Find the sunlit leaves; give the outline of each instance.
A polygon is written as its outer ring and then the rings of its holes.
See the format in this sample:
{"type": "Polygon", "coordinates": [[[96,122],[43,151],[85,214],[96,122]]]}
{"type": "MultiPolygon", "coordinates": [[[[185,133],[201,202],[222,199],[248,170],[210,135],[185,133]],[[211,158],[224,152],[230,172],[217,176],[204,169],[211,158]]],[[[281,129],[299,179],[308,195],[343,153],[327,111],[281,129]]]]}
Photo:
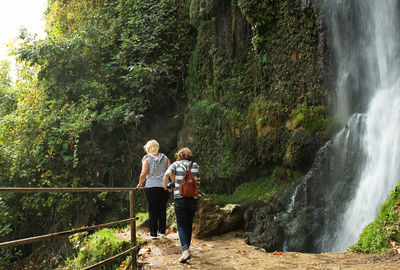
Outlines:
{"type": "Polygon", "coordinates": [[[12,83],[10,75],[10,65],[8,62],[4,61],[0,61],[0,117],[1,117],[9,113],[15,108],[16,104],[16,96],[14,92],[12,87],[12,83]]]}
{"type": "MultiPolygon", "coordinates": [[[[141,141],[149,123],[143,120],[165,109],[173,110],[177,101],[185,98],[184,90],[185,65],[190,52],[186,29],[182,21],[185,15],[184,1],[168,0],[155,1],[133,0],[74,0],[68,1],[50,0],[46,13],[47,37],[39,41],[22,28],[19,39],[14,45],[13,51],[19,62],[18,82],[7,92],[11,105],[0,109],[0,113],[4,115],[0,122],[0,185],[5,186],[74,187],[97,186],[131,186],[136,171],[140,170],[141,141]]],[[[6,203],[13,206],[13,220],[15,235],[32,235],[35,226],[28,227],[21,221],[29,219],[31,223],[43,225],[43,217],[48,216],[57,221],[57,226],[66,226],[76,221],[80,211],[92,213],[91,219],[103,221],[126,214],[125,197],[113,201],[112,210],[107,203],[114,194],[107,194],[107,200],[94,194],[78,200],[73,197],[63,197],[42,195],[38,196],[15,197],[6,203]],[[98,215],[101,210],[106,214],[98,215]]]]}

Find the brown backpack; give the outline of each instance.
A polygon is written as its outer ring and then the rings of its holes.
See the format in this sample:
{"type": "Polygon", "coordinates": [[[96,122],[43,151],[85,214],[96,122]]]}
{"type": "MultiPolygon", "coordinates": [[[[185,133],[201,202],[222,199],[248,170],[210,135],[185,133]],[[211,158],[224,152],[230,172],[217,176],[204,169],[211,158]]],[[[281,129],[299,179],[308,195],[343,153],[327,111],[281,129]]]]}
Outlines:
{"type": "Polygon", "coordinates": [[[190,165],[189,169],[185,170],[185,175],[182,180],[180,184],[180,189],[179,191],[181,196],[184,197],[193,197],[198,195],[198,191],[197,182],[191,172],[191,168],[193,164],[193,161],[190,165]]]}

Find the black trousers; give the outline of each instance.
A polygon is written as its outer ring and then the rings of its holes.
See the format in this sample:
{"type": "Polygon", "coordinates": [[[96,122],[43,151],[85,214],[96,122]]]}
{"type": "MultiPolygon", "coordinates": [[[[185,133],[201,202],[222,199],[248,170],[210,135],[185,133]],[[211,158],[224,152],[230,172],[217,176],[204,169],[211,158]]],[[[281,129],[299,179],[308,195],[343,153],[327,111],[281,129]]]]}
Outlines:
{"type": "Polygon", "coordinates": [[[145,192],[146,197],[148,205],[149,222],[150,232],[150,236],[157,236],[157,231],[161,234],[165,234],[166,230],[166,210],[169,192],[160,187],[155,187],[153,188],[147,188],[145,192]]]}

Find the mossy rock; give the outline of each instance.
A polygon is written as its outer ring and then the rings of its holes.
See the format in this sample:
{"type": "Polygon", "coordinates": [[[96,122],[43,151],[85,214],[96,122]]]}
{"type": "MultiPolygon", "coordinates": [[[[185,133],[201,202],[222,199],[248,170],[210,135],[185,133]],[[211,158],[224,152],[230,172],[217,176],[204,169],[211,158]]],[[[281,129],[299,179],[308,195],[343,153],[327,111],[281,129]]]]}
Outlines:
{"type": "Polygon", "coordinates": [[[311,165],[314,159],[314,157],[319,148],[328,140],[328,136],[324,133],[312,133],[304,128],[300,127],[293,131],[292,136],[290,140],[283,160],[285,165],[289,168],[301,171],[306,171],[311,165]]]}
{"type": "MultiPolygon", "coordinates": [[[[292,111],[291,116],[291,124],[289,128],[293,130],[301,127],[313,133],[318,131],[323,132],[327,131],[328,127],[330,127],[329,122],[331,121],[327,117],[327,106],[308,106],[304,104],[300,104],[296,109],[292,111]]],[[[287,126],[288,127],[288,123],[287,126]]]]}
{"type": "Polygon", "coordinates": [[[242,228],[243,226],[243,211],[239,204],[229,204],[222,208],[210,199],[206,198],[200,198],[198,201],[198,208],[194,219],[193,226],[193,235],[197,238],[202,238],[210,236],[217,235],[225,233],[242,228]]]}

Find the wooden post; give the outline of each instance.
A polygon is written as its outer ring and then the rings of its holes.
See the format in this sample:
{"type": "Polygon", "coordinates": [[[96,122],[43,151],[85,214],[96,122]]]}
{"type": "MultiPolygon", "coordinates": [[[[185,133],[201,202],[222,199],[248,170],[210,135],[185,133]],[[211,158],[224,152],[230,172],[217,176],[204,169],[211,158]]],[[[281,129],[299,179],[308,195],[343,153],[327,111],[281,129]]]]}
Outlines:
{"type": "MultiPolygon", "coordinates": [[[[134,219],[130,221],[131,231],[131,246],[132,248],[136,246],[137,245],[136,234],[136,223],[135,214],[136,216],[135,209],[135,200],[134,191],[129,191],[130,199],[130,217],[134,219]]],[[[131,255],[133,264],[133,269],[137,269],[137,254],[138,250],[136,248],[135,250],[131,252],[131,255]]]]}

